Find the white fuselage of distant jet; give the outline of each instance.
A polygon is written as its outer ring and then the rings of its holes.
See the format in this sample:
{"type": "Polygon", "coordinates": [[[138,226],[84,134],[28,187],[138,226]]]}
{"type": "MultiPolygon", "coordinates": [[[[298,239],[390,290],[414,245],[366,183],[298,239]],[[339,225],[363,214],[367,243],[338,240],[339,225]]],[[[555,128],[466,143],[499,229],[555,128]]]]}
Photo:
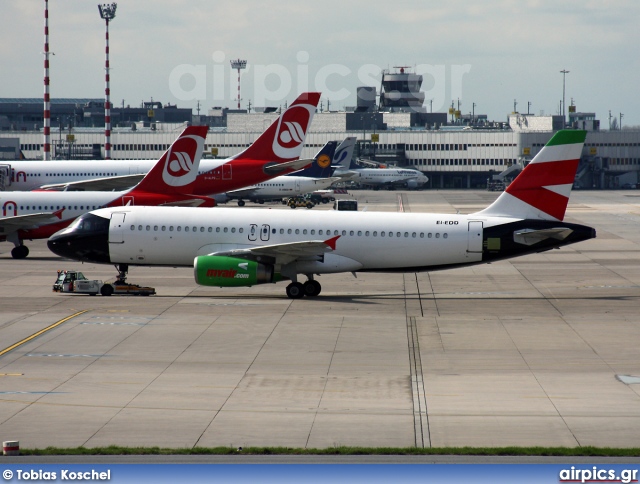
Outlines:
{"type": "MultiPolygon", "coordinates": [[[[158,160],[115,160],[63,160],[41,161],[14,161],[0,162],[0,169],[7,166],[10,171],[10,183],[5,182],[5,191],[22,191],[35,190],[45,185],[75,182],[83,180],[141,174],[145,174],[156,164],[158,160]]],[[[202,159],[200,163],[199,174],[215,169],[226,163],[230,159],[202,159]]]]}
{"type": "MultiPolygon", "coordinates": [[[[363,185],[378,186],[382,186],[405,185],[410,188],[415,188],[420,187],[428,182],[428,177],[421,172],[417,170],[401,168],[358,168],[348,170],[352,175],[349,180],[363,185]]],[[[336,172],[337,176],[341,172],[336,172]]]]}

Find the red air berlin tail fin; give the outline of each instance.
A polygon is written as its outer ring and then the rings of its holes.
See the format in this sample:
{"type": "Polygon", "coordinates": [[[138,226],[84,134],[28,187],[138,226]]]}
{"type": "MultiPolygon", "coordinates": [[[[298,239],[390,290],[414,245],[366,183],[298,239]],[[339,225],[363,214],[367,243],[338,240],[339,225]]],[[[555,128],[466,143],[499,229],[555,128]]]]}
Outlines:
{"type": "Polygon", "coordinates": [[[478,213],[478,215],[499,216],[528,219],[553,220],[563,220],[586,136],[586,131],[578,130],[560,130],[551,139],[492,205],[478,213]]]}
{"type": "Polygon", "coordinates": [[[307,133],[320,98],[320,93],[312,92],[302,93],[267,129],[262,133],[254,143],[242,152],[231,158],[235,160],[247,159],[280,162],[289,161],[299,158],[306,138],[307,133]]]}
{"type": "Polygon", "coordinates": [[[128,195],[138,192],[169,194],[180,193],[190,193],[191,186],[196,179],[208,130],[208,126],[190,126],[185,129],[142,180],[130,191],[128,195]]]}

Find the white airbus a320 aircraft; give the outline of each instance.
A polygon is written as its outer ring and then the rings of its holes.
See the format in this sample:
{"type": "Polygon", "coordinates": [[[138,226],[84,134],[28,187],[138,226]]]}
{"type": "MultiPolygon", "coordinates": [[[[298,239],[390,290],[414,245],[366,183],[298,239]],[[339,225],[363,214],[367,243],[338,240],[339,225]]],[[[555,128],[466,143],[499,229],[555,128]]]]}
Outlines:
{"type": "Polygon", "coordinates": [[[290,280],[286,293],[289,297],[318,296],[321,287],[314,275],[343,272],[406,272],[429,271],[484,263],[547,250],[594,238],[596,230],[587,226],[562,222],[586,135],[586,131],[562,130],[557,133],[492,205],[479,212],[471,214],[448,214],[320,211],[304,212],[276,210],[220,208],[134,207],[104,208],[84,215],[68,229],[59,231],[49,239],[48,246],[55,254],[81,261],[118,264],[121,272],[133,265],[194,266],[195,281],[201,285],[225,287],[246,286],[290,280]],[[297,282],[300,275],[306,276],[306,283],[297,282]]]}

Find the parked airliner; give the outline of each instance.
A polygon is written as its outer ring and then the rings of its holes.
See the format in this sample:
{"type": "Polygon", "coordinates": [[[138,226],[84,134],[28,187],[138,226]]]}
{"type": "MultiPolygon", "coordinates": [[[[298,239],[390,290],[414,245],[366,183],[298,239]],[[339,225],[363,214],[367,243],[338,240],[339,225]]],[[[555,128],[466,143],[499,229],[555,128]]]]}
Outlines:
{"type": "Polygon", "coordinates": [[[197,172],[208,130],[207,126],[195,126],[186,128],[139,184],[130,190],[118,192],[99,191],[95,192],[83,191],[61,191],[0,192],[0,204],[2,208],[2,216],[0,220],[0,241],[9,241],[15,245],[11,252],[13,257],[19,259],[27,257],[30,249],[22,243],[25,239],[29,240],[47,238],[60,229],[65,227],[81,214],[103,207],[142,205],[169,205],[214,206],[215,202],[212,198],[191,194],[192,189],[196,182],[197,172]]]}
{"type": "Polygon", "coordinates": [[[391,189],[396,187],[419,188],[425,185],[428,181],[428,177],[418,170],[406,168],[352,168],[345,170],[336,170],[335,175],[345,177],[345,180],[352,181],[364,186],[370,186],[375,189],[382,188],[387,188],[391,189]]]}
{"type": "Polygon", "coordinates": [[[587,226],[563,222],[574,178],[586,136],[586,131],[564,130],[557,132],[505,191],[487,209],[471,214],[448,214],[318,211],[304,212],[279,210],[219,208],[208,210],[172,207],[122,207],[97,210],[84,215],[72,226],[53,235],[47,245],[55,254],[80,261],[117,264],[120,272],[126,272],[130,265],[193,266],[196,283],[207,286],[236,287],[291,280],[286,290],[288,297],[317,296],[322,289],[315,275],[343,272],[407,272],[428,271],[479,264],[543,251],[594,238],[596,230],[587,226]],[[307,276],[304,284],[297,280],[300,275],[307,276]]]}
{"type": "MultiPolygon", "coordinates": [[[[226,159],[209,159],[201,161],[200,172],[193,187],[193,194],[212,195],[237,189],[296,171],[310,164],[312,159],[300,160],[300,155],[320,97],[320,93],[308,92],[300,95],[265,131],[254,143],[240,153],[226,159]]],[[[54,160],[50,161],[12,161],[0,164],[0,187],[4,191],[31,190],[42,188],[78,190],[121,190],[134,186],[155,164],[154,160],[54,160]]]]}
{"type": "Polygon", "coordinates": [[[303,195],[318,190],[325,189],[343,178],[331,176],[335,169],[341,167],[345,159],[350,160],[355,144],[355,137],[348,137],[336,148],[337,142],[329,141],[314,157],[313,163],[305,169],[287,175],[283,175],[261,183],[215,196],[217,203],[225,203],[230,200],[237,199],[238,206],[245,206],[245,200],[260,203],[270,200],[276,200],[288,197],[303,195]]]}

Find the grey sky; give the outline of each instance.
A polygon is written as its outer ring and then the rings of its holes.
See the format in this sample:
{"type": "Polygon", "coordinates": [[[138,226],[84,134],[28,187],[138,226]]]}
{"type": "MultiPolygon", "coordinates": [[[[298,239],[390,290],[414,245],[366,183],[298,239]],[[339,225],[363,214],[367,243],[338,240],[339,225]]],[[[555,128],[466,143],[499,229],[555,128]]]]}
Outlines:
{"type": "MultiPolygon", "coordinates": [[[[595,112],[606,130],[610,110],[615,117],[624,112],[623,126],[640,125],[640,101],[637,94],[640,74],[639,37],[640,2],[633,0],[499,0],[487,1],[437,0],[380,2],[359,0],[322,2],[290,1],[120,0],[110,30],[111,74],[111,100],[115,104],[139,105],[144,99],[194,108],[198,98],[204,112],[213,105],[235,106],[236,72],[231,72],[229,61],[238,57],[249,60],[242,77],[242,105],[278,105],[295,98],[300,89],[323,90],[323,102],[330,98],[332,110],[355,104],[356,87],[367,84],[379,86],[379,69],[402,65],[417,67],[425,76],[423,88],[435,111],[445,111],[459,95],[462,112],[486,113],[490,119],[505,120],[516,99],[519,112],[527,112],[527,102],[531,102],[531,113],[557,114],[562,96],[562,68],[571,71],[566,76],[566,103],[573,99],[579,111],[595,112]]],[[[51,58],[51,97],[104,97],[104,22],[100,18],[96,2],[84,0],[49,0],[49,18],[51,58]]],[[[43,0],[0,0],[0,97],[43,97],[43,0]]]]}

